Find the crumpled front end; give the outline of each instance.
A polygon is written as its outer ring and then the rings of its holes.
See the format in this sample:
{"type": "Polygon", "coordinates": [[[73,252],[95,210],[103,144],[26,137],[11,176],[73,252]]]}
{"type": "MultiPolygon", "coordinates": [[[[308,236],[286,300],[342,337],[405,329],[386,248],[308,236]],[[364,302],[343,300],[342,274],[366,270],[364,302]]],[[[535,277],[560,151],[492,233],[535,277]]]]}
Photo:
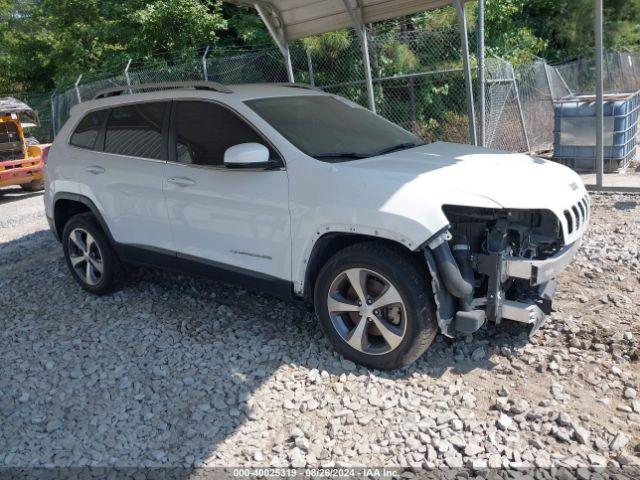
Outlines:
{"type": "Polygon", "coordinates": [[[551,310],[558,275],[571,263],[579,248],[590,216],[590,201],[586,194],[573,204],[566,206],[564,218],[560,218],[550,210],[492,209],[446,205],[443,209],[450,225],[430,240],[424,252],[431,273],[440,329],[447,336],[453,336],[458,332],[468,334],[475,332],[487,321],[499,324],[504,318],[531,325],[531,335],[538,330],[551,310]]]}

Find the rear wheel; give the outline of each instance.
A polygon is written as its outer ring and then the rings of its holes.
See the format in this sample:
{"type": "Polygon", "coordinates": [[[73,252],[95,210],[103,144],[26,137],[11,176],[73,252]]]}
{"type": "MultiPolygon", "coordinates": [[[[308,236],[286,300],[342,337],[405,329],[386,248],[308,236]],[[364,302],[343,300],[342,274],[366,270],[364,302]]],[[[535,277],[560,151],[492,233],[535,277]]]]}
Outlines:
{"type": "Polygon", "coordinates": [[[322,269],[316,282],[314,303],[321,327],[338,352],[352,361],[372,368],[391,369],[406,365],[416,360],[432,343],[437,333],[437,325],[427,273],[410,255],[400,249],[372,242],[355,245],[340,251],[333,256],[322,269]]]}
{"type": "Polygon", "coordinates": [[[121,286],[124,275],[124,271],[120,262],[108,239],[91,213],[84,213],[73,216],[66,224],[63,230],[62,239],[63,249],[67,265],[75,280],[86,290],[92,293],[100,295],[110,293],[116,290],[121,286]]]}
{"type": "Polygon", "coordinates": [[[44,179],[39,179],[41,180],[35,180],[29,183],[21,184],[20,186],[23,190],[31,192],[39,191],[44,189],[44,179]]]}

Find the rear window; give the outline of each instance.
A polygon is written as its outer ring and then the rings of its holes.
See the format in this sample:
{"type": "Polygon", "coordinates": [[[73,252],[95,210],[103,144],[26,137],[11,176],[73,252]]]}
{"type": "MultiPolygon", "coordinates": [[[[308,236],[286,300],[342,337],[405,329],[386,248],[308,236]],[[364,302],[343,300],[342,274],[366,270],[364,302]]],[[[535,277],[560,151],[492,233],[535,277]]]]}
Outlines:
{"type": "Polygon", "coordinates": [[[90,149],[94,149],[100,130],[106,118],[108,110],[102,110],[87,114],[80,122],[70,139],[70,144],[81,148],[90,149]]]}
{"type": "Polygon", "coordinates": [[[165,155],[164,139],[162,134],[165,112],[168,102],[155,102],[153,103],[145,103],[114,108],[111,113],[107,122],[105,138],[104,152],[128,156],[155,159],[163,159],[165,155]]]}

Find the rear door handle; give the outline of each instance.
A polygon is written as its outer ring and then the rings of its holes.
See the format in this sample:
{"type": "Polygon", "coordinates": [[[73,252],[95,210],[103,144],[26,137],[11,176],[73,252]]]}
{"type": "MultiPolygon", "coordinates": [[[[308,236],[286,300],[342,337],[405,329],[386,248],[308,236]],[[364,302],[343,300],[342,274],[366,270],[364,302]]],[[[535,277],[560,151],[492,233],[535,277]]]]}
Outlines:
{"type": "Polygon", "coordinates": [[[172,177],[167,180],[168,182],[179,186],[183,186],[183,187],[195,185],[196,183],[195,181],[189,178],[185,177],[172,177]]]}
{"type": "Polygon", "coordinates": [[[105,169],[102,167],[98,165],[94,165],[86,168],[87,171],[94,174],[101,174],[105,173],[105,169]]]}

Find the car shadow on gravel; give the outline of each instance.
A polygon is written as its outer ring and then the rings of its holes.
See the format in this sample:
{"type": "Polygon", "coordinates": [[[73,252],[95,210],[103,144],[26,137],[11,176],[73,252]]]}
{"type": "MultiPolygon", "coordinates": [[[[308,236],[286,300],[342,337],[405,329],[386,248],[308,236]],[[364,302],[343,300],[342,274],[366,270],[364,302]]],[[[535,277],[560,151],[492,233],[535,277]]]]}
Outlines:
{"type": "MultiPolygon", "coordinates": [[[[134,269],[124,289],[110,296],[92,297],[77,286],[68,273],[57,241],[42,231],[0,245],[0,253],[37,249],[48,253],[35,263],[3,272],[0,299],[3,309],[0,319],[0,362],[3,366],[0,387],[0,466],[171,466],[188,467],[183,476],[188,479],[191,466],[229,464],[228,458],[256,459],[253,452],[234,452],[234,436],[255,436],[256,441],[278,445],[290,440],[282,437],[283,425],[309,413],[311,391],[321,398],[338,377],[353,375],[363,378],[407,379],[415,375],[428,387],[429,378],[438,378],[449,369],[460,375],[475,369],[494,369],[488,349],[515,349],[523,338],[522,331],[515,334],[489,328],[467,342],[439,338],[426,355],[410,366],[394,372],[371,371],[340,359],[322,335],[313,314],[293,304],[217,282],[149,269],[134,269]],[[317,383],[328,375],[333,381],[317,383]]],[[[261,463],[271,464],[271,457],[261,463]]]]}
{"type": "Polygon", "coordinates": [[[43,195],[43,191],[30,192],[23,190],[19,187],[13,187],[9,188],[0,188],[0,205],[6,204],[26,199],[43,195]]]}

